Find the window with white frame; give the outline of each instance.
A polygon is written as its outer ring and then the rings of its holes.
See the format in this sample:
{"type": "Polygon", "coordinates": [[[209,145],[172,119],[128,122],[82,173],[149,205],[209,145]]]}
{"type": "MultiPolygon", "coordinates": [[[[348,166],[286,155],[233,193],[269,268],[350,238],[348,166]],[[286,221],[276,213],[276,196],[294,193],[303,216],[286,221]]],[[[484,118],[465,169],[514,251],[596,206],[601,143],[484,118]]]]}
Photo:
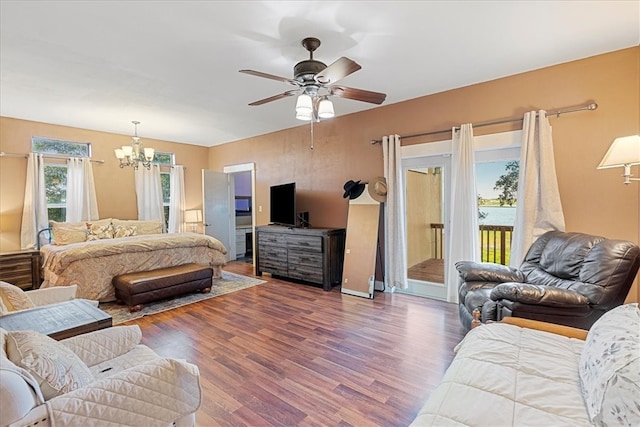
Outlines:
{"type": "Polygon", "coordinates": [[[66,221],[67,181],[67,169],[66,158],[73,157],[87,158],[91,157],[91,144],[84,142],[77,142],[41,137],[32,137],[31,152],[45,154],[45,164],[44,168],[45,182],[45,190],[47,205],[48,219],[56,221],[66,221]]]}
{"type": "Polygon", "coordinates": [[[170,190],[171,174],[170,169],[175,163],[175,153],[161,152],[156,151],[154,157],[153,163],[163,166],[169,166],[169,170],[161,170],[160,174],[163,198],[163,207],[165,226],[168,227],[170,199],[170,190]]]}

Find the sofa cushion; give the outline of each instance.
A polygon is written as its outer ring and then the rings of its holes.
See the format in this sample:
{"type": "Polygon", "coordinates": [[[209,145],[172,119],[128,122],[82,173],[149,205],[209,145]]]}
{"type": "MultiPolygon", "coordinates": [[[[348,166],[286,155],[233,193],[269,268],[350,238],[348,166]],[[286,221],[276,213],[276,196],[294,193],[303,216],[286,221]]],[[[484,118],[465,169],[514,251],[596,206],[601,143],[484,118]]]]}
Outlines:
{"type": "Polygon", "coordinates": [[[580,358],[579,370],[582,392],[591,422],[601,425],[640,425],[640,368],[640,311],[637,303],[617,307],[604,314],[590,329],[580,358]]]}
{"type": "Polygon", "coordinates": [[[4,426],[12,423],[22,418],[43,401],[42,396],[39,391],[38,384],[28,372],[14,364],[2,354],[0,358],[0,425],[4,426]]]}
{"type": "Polygon", "coordinates": [[[580,391],[577,367],[584,341],[501,323],[492,323],[472,329],[456,348],[456,356],[439,384],[412,423],[413,427],[451,425],[486,426],[515,426],[524,425],[557,426],[581,426],[589,424],[587,415],[580,391]]]}
{"type": "Polygon", "coordinates": [[[33,308],[34,304],[23,290],[19,287],[6,282],[0,281],[0,298],[4,307],[0,307],[3,311],[5,310],[9,312],[33,308]]]}
{"type": "Polygon", "coordinates": [[[80,358],[62,344],[43,334],[33,331],[11,331],[6,334],[6,351],[8,359],[18,366],[27,370],[38,382],[45,400],[49,399],[85,386],[93,379],[90,370],[80,358]]]}

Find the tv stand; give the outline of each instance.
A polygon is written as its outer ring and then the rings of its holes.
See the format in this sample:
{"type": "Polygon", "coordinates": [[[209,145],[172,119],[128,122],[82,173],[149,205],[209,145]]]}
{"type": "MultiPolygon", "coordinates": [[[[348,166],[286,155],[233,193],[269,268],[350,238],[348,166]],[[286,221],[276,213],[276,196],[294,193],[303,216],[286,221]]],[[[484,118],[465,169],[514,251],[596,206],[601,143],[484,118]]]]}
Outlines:
{"type": "Polygon", "coordinates": [[[340,284],[342,280],[345,240],[346,233],[345,229],[330,228],[296,228],[274,225],[256,227],[257,236],[256,267],[256,275],[261,276],[263,272],[282,277],[321,285],[325,291],[330,291],[333,285],[340,284]]]}

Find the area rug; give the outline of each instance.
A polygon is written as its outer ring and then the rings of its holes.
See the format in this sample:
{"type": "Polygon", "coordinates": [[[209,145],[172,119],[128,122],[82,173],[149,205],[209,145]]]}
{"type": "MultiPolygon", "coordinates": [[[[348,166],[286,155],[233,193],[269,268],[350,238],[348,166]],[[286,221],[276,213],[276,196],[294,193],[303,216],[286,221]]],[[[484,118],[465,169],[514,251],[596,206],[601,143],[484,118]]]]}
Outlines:
{"type": "Polygon", "coordinates": [[[145,304],[142,310],[130,314],[129,307],[125,305],[120,305],[114,302],[106,303],[100,303],[99,308],[112,316],[113,325],[115,325],[140,318],[144,316],[158,313],[179,307],[251,287],[266,282],[262,280],[233,273],[223,271],[221,279],[214,279],[212,289],[210,293],[194,293],[172,299],[145,304]]]}

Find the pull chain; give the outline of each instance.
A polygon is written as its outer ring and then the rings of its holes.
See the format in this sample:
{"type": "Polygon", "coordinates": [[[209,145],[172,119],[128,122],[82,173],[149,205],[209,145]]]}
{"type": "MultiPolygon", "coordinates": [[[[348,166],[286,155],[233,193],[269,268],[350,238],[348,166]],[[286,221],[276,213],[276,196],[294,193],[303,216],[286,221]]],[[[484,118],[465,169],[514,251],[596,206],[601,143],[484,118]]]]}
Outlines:
{"type": "Polygon", "coordinates": [[[310,128],[311,136],[310,149],[313,150],[314,148],[314,130],[313,123],[314,125],[314,121],[312,118],[311,122],[311,126],[310,128]]]}

